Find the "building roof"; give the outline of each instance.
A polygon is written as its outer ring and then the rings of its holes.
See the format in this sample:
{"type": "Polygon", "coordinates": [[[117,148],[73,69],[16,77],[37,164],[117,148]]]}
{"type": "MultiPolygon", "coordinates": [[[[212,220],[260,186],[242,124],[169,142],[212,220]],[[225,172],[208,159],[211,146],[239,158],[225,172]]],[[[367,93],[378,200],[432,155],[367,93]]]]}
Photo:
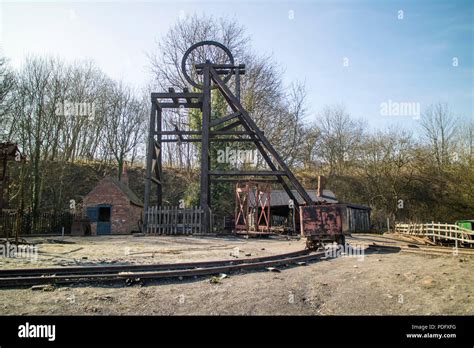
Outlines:
{"type": "Polygon", "coordinates": [[[128,199],[131,204],[138,206],[143,207],[143,203],[140,199],[127,185],[115,178],[110,176],[106,176],[89,192],[87,196],[88,196],[99,186],[103,183],[105,182],[109,182],[111,183],[121,191],[128,199]]]}
{"type": "Polygon", "coordinates": [[[115,178],[110,177],[111,181],[125,194],[132,204],[143,207],[143,203],[137,195],[130,189],[128,185],[127,185],[115,178]]]}
{"type": "MultiPolygon", "coordinates": [[[[272,190],[270,196],[270,203],[271,207],[284,206],[288,206],[289,201],[289,197],[285,190],[272,190]]],[[[330,190],[324,188],[322,197],[317,197],[317,190],[306,190],[306,191],[313,201],[318,202],[326,201],[328,203],[338,203],[334,193],[330,190]]],[[[299,204],[304,204],[305,202],[296,190],[291,190],[291,191],[297,200],[299,204]]],[[[253,206],[253,202],[256,200],[253,197],[253,191],[251,191],[250,196],[250,206],[253,206]]]]}

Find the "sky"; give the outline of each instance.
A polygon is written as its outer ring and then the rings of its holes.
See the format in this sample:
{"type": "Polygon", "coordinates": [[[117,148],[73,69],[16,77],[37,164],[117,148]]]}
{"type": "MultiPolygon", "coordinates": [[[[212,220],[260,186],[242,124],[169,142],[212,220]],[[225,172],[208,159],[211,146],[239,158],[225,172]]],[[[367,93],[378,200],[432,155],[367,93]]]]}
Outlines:
{"type": "Polygon", "coordinates": [[[364,119],[370,128],[383,130],[389,127],[398,127],[416,131],[420,129],[418,111],[422,112],[431,104],[439,102],[448,103],[454,115],[464,120],[473,120],[474,100],[474,1],[413,1],[363,0],[341,1],[305,1],[137,1],[28,2],[22,1],[0,3],[0,40],[2,53],[14,68],[20,67],[27,54],[46,54],[60,57],[70,61],[83,58],[92,59],[109,76],[129,83],[138,88],[145,85],[151,78],[147,53],[156,50],[156,43],[180,17],[196,13],[236,19],[245,28],[253,49],[262,55],[271,55],[283,71],[283,78],[287,85],[294,81],[305,82],[307,90],[308,121],[317,121],[317,115],[325,105],[343,104],[353,117],[364,119]]]}

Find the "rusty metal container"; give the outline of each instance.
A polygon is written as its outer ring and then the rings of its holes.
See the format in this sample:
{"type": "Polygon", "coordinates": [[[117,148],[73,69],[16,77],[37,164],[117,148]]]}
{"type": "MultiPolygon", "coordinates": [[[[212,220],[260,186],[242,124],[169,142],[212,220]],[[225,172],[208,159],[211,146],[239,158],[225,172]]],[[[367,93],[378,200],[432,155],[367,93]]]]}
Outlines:
{"type": "Polygon", "coordinates": [[[318,246],[326,242],[333,242],[335,241],[341,244],[345,244],[345,238],[342,229],[342,216],[340,208],[334,204],[321,204],[319,205],[314,205],[300,206],[300,219],[301,235],[307,238],[307,247],[312,248],[318,246]]]}
{"type": "Polygon", "coordinates": [[[71,229],[71,236],[86,236],[91,235],[91,225],[90,220],[86,217],[81,217],[79,218],[75,218],[72,224],[71,229]]]}

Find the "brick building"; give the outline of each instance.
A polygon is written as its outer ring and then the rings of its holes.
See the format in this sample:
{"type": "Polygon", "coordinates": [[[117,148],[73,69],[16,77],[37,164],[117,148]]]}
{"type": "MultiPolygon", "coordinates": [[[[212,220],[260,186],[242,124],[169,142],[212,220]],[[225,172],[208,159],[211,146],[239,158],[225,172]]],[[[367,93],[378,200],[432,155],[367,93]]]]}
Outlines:
{"type": "Polygon", "coordinates": [[[138,222],[141,218],[143,208],[143,204],[134,192],[128,187],[128,178],[125,170],[122,176],[122,180],[120,181],[112,177],[106,177],[99,182],[83,199],[83,208],[91,223],[91,235],[122,234],[127,234],[139,230],[138,222]]]}

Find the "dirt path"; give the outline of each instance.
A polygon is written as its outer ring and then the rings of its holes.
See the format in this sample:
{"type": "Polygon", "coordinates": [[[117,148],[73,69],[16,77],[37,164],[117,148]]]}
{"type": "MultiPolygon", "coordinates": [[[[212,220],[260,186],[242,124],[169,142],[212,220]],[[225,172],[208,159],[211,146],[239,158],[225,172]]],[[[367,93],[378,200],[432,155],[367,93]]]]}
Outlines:
{"type": "Polygon", "coordinates": [[[266,256],[303,249],[305,241],[296,239],[288,240],[284,238],[272,239],[247,239],[232,237],[225,238],[209,237],[166,236],[154,237],[110,236],[101,236],[99,237],[68,237],[30,238],[27,242],[34,243],[37,250],[34,258],[10,258],[0,257],[0,268],[27,268],[65,266],[118,264],[138,264],[167,263],[227,259],[236,247],[241,257],[249,257],[266,256]]]}
{"type": "MultiPolygon", "coordinates": [[[[148,283],[143,286],[76,286],[60,287],[52,291],[33,291],[29,289],[16,289],[0,290],[0,314],[78,314],[121,315],[134,314],[138,315],[203,314],[219,315],[228,314],[310,315],[345,314],[351,315],[388,314],[449,314],[474,315],[474,301],[472,297],[474,292],[474,261],[471,257],[459,256],[431,256],[403,253],[367,253],[362,260],[354,257],[343,257],[282,270],[278,273],[266,271],[231,275],[219,284],[211,284],[208,278],[170,282],[148,283]]],[[[290,251],[300,249],[302,241],[237,240],[236,242],[223,240],[181,241],[161,244],[160,249],[182,250],[205,247],[210,253],[209,257],[228,258],[228,252],[236,245],[255,254],[290,251]]],[[[208,254],[202,248],[200,252],[186,250],[187,258],[198,258],[208,254]]],[[[179,258],[183,262],[182,254],[159,254],[167,260],[179,258]]]]}

